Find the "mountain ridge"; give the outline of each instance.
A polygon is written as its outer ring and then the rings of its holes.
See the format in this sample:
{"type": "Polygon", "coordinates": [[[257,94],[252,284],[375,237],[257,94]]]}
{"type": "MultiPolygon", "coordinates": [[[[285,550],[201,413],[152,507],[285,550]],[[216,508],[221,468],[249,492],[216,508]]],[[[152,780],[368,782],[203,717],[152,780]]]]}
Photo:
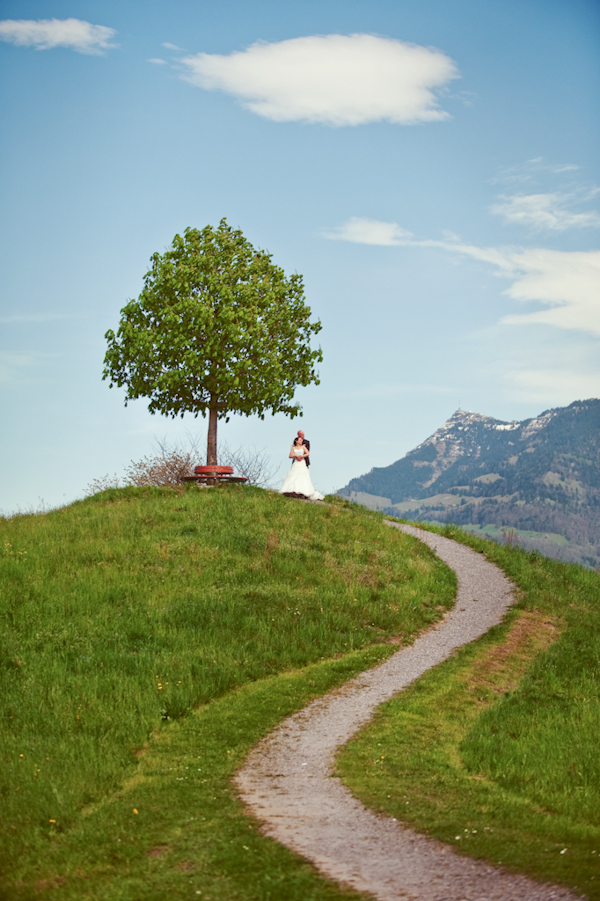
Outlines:
{"type": "Polygon", "coordinates": [[[459,409],[434,433],[399,460],[387,467],[372,469],[369,473],[351,480],[339,493],[368,506],[402,517],[456,523],[477,528],[494,538],[494,530],[512,530],[519,533],[519,543],[552,556],[596,567],[600,566],[600,400],[594,398],[575,402],[566,407],[549,409],[537,416],[521,421],[506,422],[478,413],[459,409]]]}

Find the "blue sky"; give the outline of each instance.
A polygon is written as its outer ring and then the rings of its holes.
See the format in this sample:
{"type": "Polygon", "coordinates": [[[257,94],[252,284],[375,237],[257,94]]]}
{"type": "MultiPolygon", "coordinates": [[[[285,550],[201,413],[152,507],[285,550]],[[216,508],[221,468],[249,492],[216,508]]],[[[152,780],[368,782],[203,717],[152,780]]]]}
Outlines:
{"type": "Polygon", "coordinates": [[[458,406],[511,421],[600,393],[600,183],[598,141],[600,122],[600,6],[591,0],[300,0],[293,4],[278,0],[45,2],[5,0],[0,7],[1,163],[2,217],[0,239],[0,389],[2,400],[0,511],[59,505],[82,495],[88,483],[150,453],[156,438],[174,441],[206,433],[205,419],[152,417],[141,400],[124,407],[124,392],[101,381],[106,329],[116,328],[123,304],[139,294],[152,252],[166,250],[177,232],[226,219],[288,272],[303,273],[308,304],[323,323],[321,385],[299,391],[303,420],[234,418],[219,430],[229,445],[263,448],[286,469],[290,439],[300,426],[312,441],[313,480],[320,491],[334,490],[373,467],[389,465],[433,432],[458,406]]]}

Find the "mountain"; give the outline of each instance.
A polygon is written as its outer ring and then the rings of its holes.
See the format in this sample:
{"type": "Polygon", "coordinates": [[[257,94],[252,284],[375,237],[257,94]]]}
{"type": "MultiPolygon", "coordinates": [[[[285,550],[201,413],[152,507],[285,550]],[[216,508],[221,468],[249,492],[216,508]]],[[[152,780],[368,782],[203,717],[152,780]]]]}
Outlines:
{"type": "Polygon", "coordinates": [[[528,549],[536,549],[549,556],[600,568],[600,399],[573,402],[567,407],[548,410],[530,420],[506,422],[459,409],[428,439],[390,466],[371,470],[368,474],[352,480],[339,493],[367,506],[401,517],[433,521],[451,521],[494,538],[517,542],[528,549]]]}

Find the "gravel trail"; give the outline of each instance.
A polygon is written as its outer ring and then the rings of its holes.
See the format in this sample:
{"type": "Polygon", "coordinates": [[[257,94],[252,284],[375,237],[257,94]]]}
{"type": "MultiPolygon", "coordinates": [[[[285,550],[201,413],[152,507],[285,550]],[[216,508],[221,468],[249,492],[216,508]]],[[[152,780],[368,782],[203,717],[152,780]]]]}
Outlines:
{"type": "Polygon", "coordinates": [[[312,862],[324,876],[385,901],[408,899],[423,901],[572,901],[577,897],[565,888],[542,884],[454,853],[449,846],[411,831],[394,819],[375,814],[363,807],[333,774],[336,751],[369,722],[376,707],[403,689],[429,669],[450,656],[453,650],[483,635],[493,625],[499,623],[514,600],[513,585],[501,570],[478,553],[449,539],[405,525],[386,523],[427,543],[458,575],[458,593],[454,608],[433,628],[379,666],[355,678],[288,719],[254,748],[235,780],[243,801],[261,824],[263,832],[312,862]]]}

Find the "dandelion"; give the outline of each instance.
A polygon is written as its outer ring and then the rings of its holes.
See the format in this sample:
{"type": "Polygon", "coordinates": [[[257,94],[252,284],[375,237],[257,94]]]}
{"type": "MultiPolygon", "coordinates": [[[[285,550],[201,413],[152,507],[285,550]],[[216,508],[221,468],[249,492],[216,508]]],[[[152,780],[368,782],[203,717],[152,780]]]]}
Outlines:
{"type": "Polygon", "coordinates": [[[49,819],[49,823],[51,824],[55,824],[56,822],[56,820],[54,819],[49,819]]]}
{"type": "Polygon", "coordinates": [[[136,815],[138,814],[138,810],[135,808],[133,808],[133,814],[136,815]]]}

